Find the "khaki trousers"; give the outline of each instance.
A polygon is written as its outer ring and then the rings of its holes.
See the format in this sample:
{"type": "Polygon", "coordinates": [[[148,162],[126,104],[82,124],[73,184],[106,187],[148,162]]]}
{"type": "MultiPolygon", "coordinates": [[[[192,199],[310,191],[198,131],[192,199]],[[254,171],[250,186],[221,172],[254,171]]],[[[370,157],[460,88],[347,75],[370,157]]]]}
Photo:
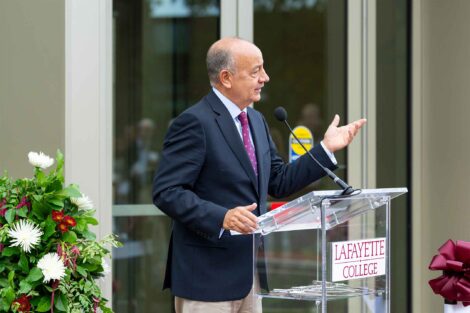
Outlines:
{"type": "Polygon", "coordinates": [[[255,291],[259,291],[259,286],[258,277],[255,277],[252,289],[246,297],[242,299],[233,301],[215,302],[209,302],[197,301],[176,297],[175,298],[175,307],[176,313],[262,313],[262,307],[261,298],[257,296],[255,291]]]}

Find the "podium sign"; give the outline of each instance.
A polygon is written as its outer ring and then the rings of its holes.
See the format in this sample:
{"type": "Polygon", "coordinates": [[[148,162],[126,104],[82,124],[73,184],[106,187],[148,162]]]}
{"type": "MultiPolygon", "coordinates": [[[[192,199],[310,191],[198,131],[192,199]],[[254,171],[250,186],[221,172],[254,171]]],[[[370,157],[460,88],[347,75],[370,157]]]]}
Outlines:
{"type": "Polygon", "coordinates": [[[385,265],[386,259],[386,238],[377,238],[357,241],[332,242],[332,282],[356,279],[367,277],[386,275],[385,265]]]}
{"type": "MultiPolygon", "coordinates": [[[[407,192],[407,188],[383,189],[365,190],[349,196],[341,196],[340,191],[317,191],[309,193],[259,217],[258,222],[259,229],[255,235],[253,275],[258,275],[261,289],[256,295],[264,299],[303,300],[288,303],[288,307],[297,312],[325,313],[329,310],[333,312],[368,313],[390,313],[390,203],[392,199],[407,192]]],[[[275,309],[280,309],[277,301],[275,309]]]]}

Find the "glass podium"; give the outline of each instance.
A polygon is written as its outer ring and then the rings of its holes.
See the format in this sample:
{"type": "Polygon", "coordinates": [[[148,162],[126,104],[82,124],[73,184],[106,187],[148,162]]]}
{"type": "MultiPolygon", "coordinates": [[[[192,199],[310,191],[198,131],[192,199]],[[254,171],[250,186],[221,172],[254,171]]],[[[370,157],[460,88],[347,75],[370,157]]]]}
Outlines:
{"type": "Polygon", "coordinates": [[[309,312],[316,312],[326,313],[329,308],[331,312],[359,312],[390,313],[390,307],[390,203],[392,199],[407,192],[407,188],[375,189],[357,191],[354,195],[342,196],[340,191],[313,191],[263,215],[258,218],[258,229],[254,236],[254,273],[259,279],[260,289],[255,296],[266,299],[299,300],[308,301],[310,306],[309,312]]]}

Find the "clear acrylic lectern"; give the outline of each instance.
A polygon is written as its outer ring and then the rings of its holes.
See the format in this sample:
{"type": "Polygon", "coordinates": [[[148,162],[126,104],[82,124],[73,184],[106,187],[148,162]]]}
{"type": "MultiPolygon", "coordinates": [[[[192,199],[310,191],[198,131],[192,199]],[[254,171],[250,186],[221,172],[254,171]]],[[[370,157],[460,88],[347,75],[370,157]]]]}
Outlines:
{"type": "Polygon", "coordinates": [[[276,309],[280,312],[325,312],[390,313],[390,200],[407,192],[406,188],[387,189],[363,190],[349,196],[341,196],[340,191],[316,191],[307,194],[259,217],[258,222],[259,229],[255,235],[254,254],[254,272],[259,278],[261,289],[255,295],[264,299],[274,299],[276,309]],[[288,299],[302,301],[279,301],[288,299]],[[309,306],[308,311],[301,309],[309,306]]]}

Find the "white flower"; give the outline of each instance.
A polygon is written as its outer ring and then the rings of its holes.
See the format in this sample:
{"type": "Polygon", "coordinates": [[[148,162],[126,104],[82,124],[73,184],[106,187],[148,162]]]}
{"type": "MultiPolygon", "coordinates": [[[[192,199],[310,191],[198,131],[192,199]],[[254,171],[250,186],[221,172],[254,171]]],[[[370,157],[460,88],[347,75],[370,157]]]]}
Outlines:
{"type": "Polygon", "coordinates": [[[111,272],[110,266],[109,265],[106,261],[105,258],[102,258],[102,260],[101,264],[103,269],[103,273],[105,276],[111,272]]]}
{"type": "Polygon", "coordinates": [[[20,220],[19,222],[14,224],[8,232],[9,236],[13,239],[11,246],[21,246],[22,250],[29,253],[32,248],[40,242],[40,238],[43,233],[38,226],[27,220],[20,220]]]}
{"type": "Polygon", "coordinates": [[[45,169],[49,167],[54,164],[54,159],[48,156],[41,152],[39,153],[33,152],[29,152],[28,157],[30,165],[31,164],[36,167],[40,167],[41,169],[45,169]]]}
{"type": "Polygon", "coordinates": [[[43,282],[46,283],[52,280],[58,280],[62,279],[65,275],[65,267],[63,262],[57,253],[48,253],[41,258],[36,266],[42,271],[44,278],[43,282]]]}
{"type": "Polygon", "coordinates": [[[71,198],[71,202],[76,205],[79,209],[85,210],[89,210],[93,208],[93,204],[91,200],[86,196],[83,193],[81,198],[71,198]]]}
{"type": "Polygon", "coordinates": [[[101,282],[101,283],[105,282],[105,279],[106,277],[111,271],[110,267],[105,258],[103,256],[101,264],[103,269],[102,276],[100,278],[96,279],[97,282],[101,282]]]}

